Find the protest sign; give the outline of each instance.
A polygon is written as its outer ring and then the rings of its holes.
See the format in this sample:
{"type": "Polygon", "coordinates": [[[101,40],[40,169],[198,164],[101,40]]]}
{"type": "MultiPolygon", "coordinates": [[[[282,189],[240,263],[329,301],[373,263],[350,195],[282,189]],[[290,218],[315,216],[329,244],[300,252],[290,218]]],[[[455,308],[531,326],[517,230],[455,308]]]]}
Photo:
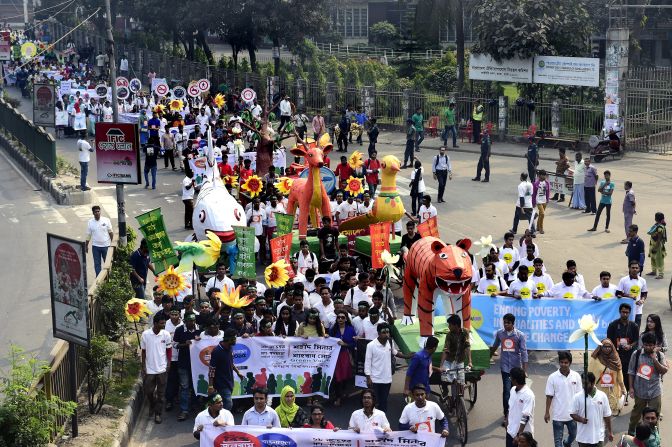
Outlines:
{"type": "Polygon", "coordinates": [[[53,84],[34,84],[33,107],[33,121],[35,125],[38,125],[50,127],[55,127],[55,106],[57,98],[56,96],[55,87],[53,84]]]}
{"type": "Polygon", "coordinates": [[[98,183],[140,184],[141,180],[140,167],[140,152],[139,137],[136,125],[125,123],[114,123],[100,122],[95,124],[95,144],[97,175],[98,183]]]}
{"type": "Polygon", "coordinates": [[[550,193],[555,194],[563,194],[571,196],[573,192],[573,178],[565,175],[547,172],[547,179],[550,185],[550,193]]]}
{"type": "MultiPolygon", "coordinates": [[[[605,338],[608,324],[619,317],[618,306],[627,300],[608,299],[598,302],[593,300],[577,299],[525,299],[521,300],[504,297],[491,298],[485,295],[473,295],[472,300],[472,325],[486,344],[492,345],[496,331],[502,328],[502,317],[509,312],[516,317],[515,326],[526,334],[527,350],[581,350],[585,347],[583,338],[571,344],[569,338],[572,332],[578,328],[578,321],[583,315],[592,314],[599,325],[596,334],[599,340],[605,338]]],[[[590,349],[595,348],[595,344],[589,336],[590,349]]]]}
{"type": "Polygon", "coordinates": [[[378,429],[371,433],[359,433],[349,430],[342,430],[336,431],[310,428],[294,429],[274,428],[271,432],[265,427],[248,425],[242,426],[215,427],[208,423],[200,434],[199,447],[443,447],[446,441],[437,433],[424,431],[419,427],[427,427],[426,423],[418,426],[418,433],[407,431],[390,432],[383,434],[382,429],[378,429]]]}
{"type": "Polygon", "coordinates": [[[155,273],[158,274],[163,272],[170,266],[178,263],[178,259],[176,255],[166,231],[160,207],[149,212],[137,216],[136,219],[140,225],[139,229],[147,241],[149,250],[150,258],[155,267],[155,273]]]}
{"type": "Polygon", "coordinates": [[[390,222],[383,222],[379,223],[369,225],[370,230],[371,248],[371,263],[373,268],[378,269],[383,268],[385,265],[381,258],[383,251],[387,250],[389,253],[390,249],[389,237],[390,231],[390,222]]]}
{"type": "Polygon", "coordinates": [[[276,262],[280,259],[284,259],[289,267],[288,270],[289,277],[292,278],[295,276],[290,260],[293,234],[290,228],[290,232],[274,238],[270,240],[270,245],[272,260],[272,262],[276,262]]]}
{"type": "Polygon", "coordinates": [[[292,232],[294,223],[294,215],[290,215],[282,213],[275,213],[276,223],[276,232],[277,236],[281,236],[292,232]]]}
{"type": "Polygon", "coordinates": [[[233,226],[236,237],[238,252],[235,272],[231,272],[240,278],[251,279],[256,279],[255,256],[255,229],[250,227],[237,226],[233,226]]]}
{"type": "Polygon", "coordinates": [[[438,224],[436,216],[429,218],[422,223],[417,226],[418,232],[422,237],[431,236],[438,238],[440,238],[438,228],[438,224]]]}
{"type": "MultiPolygon", "coordinates": [[[[252,337],[250,338],[238,338],[236,344],[232,347],[234,363],[244,377],[242,381],[236,376],[232,395],[233,398],[251,397],[254,387],[263,387],[268,388],[270,396],[279,396],[284,385],[291,385],[296,391],[296,396],[322,395],[327,398],[340,347],[336,338],[270,337],[252,337]]],[[[220,339],[194,341],[190,346],[190,352],[193,384],[195,393],[201,395],[207,394],[207,381],[211,354],[220,339]]]]}
{"type": "Polygon", "coordinates": [[[362,338],[358,338],[356,342],[356,346],[355,371],[355,386],[362,388],[369,388],[366,381],[365,370],[365,357],[367,346],[370,341],[362,338]]]}

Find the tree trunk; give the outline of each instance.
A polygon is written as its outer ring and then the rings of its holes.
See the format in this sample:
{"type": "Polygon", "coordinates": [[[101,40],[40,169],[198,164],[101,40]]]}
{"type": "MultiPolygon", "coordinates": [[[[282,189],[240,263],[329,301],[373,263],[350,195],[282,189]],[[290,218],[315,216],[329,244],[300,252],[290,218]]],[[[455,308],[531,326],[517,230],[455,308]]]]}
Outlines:
{"type": "Polygon", "coordinates": [[[240,51],[240,50],[237,45],[231,45],[232,51],[232,58],[234,66],[234,70],[237,70],[238,68],[238,55],[240,51]]]}
{"type": "Polygon", "coordinates": [[[462,0],[456,0],[455,3],[454,15],[456,36],[456,58],[458,74],[457,87],[458,95],[463,96],[465,73],[465,41],[463,21],[463,7],[462,0]]]}
{"type": "Polygon", "coordinates": [[[250,60],[250,64],[252,72],[256,72],[257,70],[256,51],[256,47],[250,46],[249,48],[248,46],[248,51],[250,60]]]}
{"type": "Polygon", "coordinates": [[[213,54],[207,42],[207,38],[205,34],[202,29],[199,29],[196,36],[197,41],[204,51],[209,62],[209,64],[214,65],[215,63],[213,54]]]}
{"type": "MultiPolygon", "coordinates": [[[[278,53],[278,57],[274,57],[274,74],[275,76],[279,76],[280,66],[280,58],[278,53]]],[[[273,36],[272,41],[273,48],[277,48],[279,52],[280,44],[279,39],[278,37],[274,37],[273,36]]]]}
{"type": "Polygon", "coordinates": [[[194,50],[194,39],[192,34],[190,33],[186,33],[187,35],[188,48],[187,49],[187,59],[193,61],[195,57],[194,50]]]}

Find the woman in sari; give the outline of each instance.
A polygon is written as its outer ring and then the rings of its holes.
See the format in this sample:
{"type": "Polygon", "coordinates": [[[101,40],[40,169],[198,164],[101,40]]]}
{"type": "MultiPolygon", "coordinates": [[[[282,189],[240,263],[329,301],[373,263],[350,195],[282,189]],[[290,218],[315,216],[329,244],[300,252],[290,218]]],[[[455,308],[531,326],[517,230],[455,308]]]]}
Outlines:
{"type": "Polygon", "coordinates": [[[336,322],[330,330],[329,336],[340,339],[338,343],[341,348],[339,354],[334,374],[332,392],[335,397],[334,406],[339,407],[341,404],[341,396],[344,396],[347,383],[353,376],[352,360],[356,342],[356,332],[351,323],[347,312],[343,310],[336,312],[336,322]]]}
{"type": "Polygon", "coordinates": [[[613,344],[610,339],[606,338],[602,341],[602,346],[598,346],[593,352],[589,364],[589,371],[595,375],[596,379],[595,387],[604,393],[608,396],[610,407],[613,413],[619,414],[622,406],[619,402],[621,398],[625,396],[626,390],[622,371],[622,367],[620,359],[613,344]]]}

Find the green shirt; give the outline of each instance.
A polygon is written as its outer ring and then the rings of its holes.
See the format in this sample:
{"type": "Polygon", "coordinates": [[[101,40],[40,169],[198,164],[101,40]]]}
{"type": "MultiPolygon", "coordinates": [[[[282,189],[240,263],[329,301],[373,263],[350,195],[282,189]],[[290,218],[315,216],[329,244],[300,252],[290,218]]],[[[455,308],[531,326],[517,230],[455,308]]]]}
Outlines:
{"type": "Polygon", "coordinates": [[[445,123],[446,125],[451,126],[456,124],[456,109],[452,109],[448,108],[449,109],[445,109],[444,113],[445,123]]]}
{"type": "Polygon", "coordinates": [[[423,123],[424,119],[422,114],[415,113],[411,118],[417,131],[423,131],[424,129],[423,123]]]}

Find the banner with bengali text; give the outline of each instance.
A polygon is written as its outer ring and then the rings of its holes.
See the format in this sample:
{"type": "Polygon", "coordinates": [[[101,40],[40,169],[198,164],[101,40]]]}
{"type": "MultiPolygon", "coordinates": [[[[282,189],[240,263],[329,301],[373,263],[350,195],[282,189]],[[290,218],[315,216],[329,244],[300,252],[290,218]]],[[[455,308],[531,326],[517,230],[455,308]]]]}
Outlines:
{"type": "Polygon", "coordinates": [[[280,236],[279,236],[270,240],[270,245],[272,262],[276,262],[280,259],[285,259],[285,261],[289,267],[288,272],[290,278],[294,278],[295,274],[291,265],[291,259],[290,261],[293,233],[291,232],[280,236]]]}
{"type": "Polygon", "coordinates": [[[276,223],[276,235],[279,236],[285,235],[292,232],[294,223],[294,215],[290,215],[283,213],[275,213],[276,223]]]}
{"type": "Polygon", "coordinates": [[[381,258],[383,251],[387,250],[389,253],[390,249],[389,237],[390,231],[390,222],[380,222],[369,226],[370,230],[371,248],[371,263],[373,268],[378,269],[383,268],[385,265],[381,258]]]}
{"type": "Polygon", "coordinates": [[[135,217],[139,224],[139,230],[147,241],[149,250],[150,259],[154,265],[156,274],[162,273],[171,265],[176,265],[179,261],[167,234],[160,207],[156,209],[135,217]]]}
{"type": "Polygon", "coordinates": [[[446,440],[436,433],[422,431],[415,433],[408,431],[402,431],[383,433],[381,429],[370,433],[356,433],[350,430],[341,430],[337,431],[309,428],[291,429],[277,428],[269,429],[259,426],[240,426],[218,427],[209,424],[204,426],[200,436],[200,447],[443,447],[446,440]]]}
{"type": "Polygon", "coordinates": [[[421,237],[432,236],[438,238],[440,238],[438,227],[437,217],[433,216],[422,223],[418,225],[417,229],[421,237]]]}
{"type": "Polygon", "coordinates": [[[251,227],[233,226],[236,237],[236,241],[238,249],[238,253],[236,261],[236,268],[234,273],[238,278],[252,279],[256,278],[255,245],[256,236],[255,235],[255,229],[251,227]]]}

